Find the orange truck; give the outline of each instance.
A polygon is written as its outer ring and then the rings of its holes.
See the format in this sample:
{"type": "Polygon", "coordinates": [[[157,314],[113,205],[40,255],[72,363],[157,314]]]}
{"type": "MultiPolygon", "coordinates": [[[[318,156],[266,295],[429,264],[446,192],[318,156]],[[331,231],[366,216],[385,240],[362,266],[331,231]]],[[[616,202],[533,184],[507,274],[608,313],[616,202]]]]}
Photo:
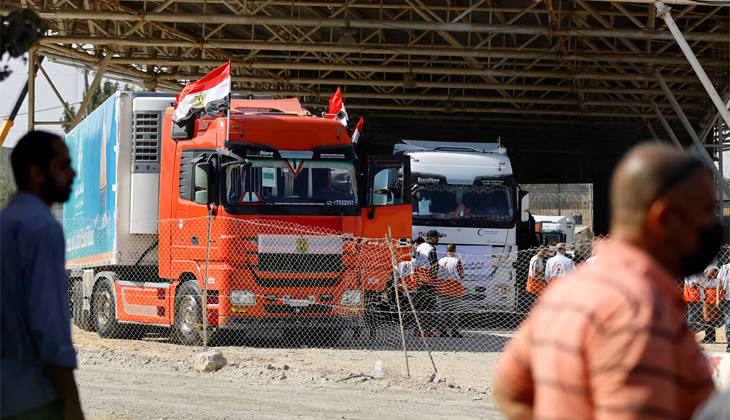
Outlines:
{"type": "Polygon", "coordinates": [[[105,337],[119,336],[133,324],[167,327],[181,344],[199,345],[205,333],[232,330],[257,334],[273,332],[336,339],[347,329],[358,330],[371,322],[385,292],[393,287],[391,250],[406,256],[410,251],[411,216],[409,160],[392,155],[359,157],[345,127],[332,119],[314,117],[302,109],[297,99],[263,99],[232,97],[230,118],[220,115],[196,119],[182,128],[171,122],[173,95],[119,92],[80,123],[66,138],[78,176],[71,200],[64,205],[64,228],[67,240],[67,267],[74,324],[105,337]],[[393,239],[392,247],[384,240],[389,231],[393,239]]]}

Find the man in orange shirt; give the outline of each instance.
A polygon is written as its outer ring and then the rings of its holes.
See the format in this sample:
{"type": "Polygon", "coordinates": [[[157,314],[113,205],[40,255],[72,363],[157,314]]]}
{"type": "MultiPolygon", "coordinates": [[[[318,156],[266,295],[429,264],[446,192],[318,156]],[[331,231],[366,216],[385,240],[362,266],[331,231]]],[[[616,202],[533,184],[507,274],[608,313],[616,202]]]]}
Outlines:
{"type": "Polygon", "coordinates": [[[713,259],[721,244],[722,229],[715,211],[715,197],[712,178],[701,162],[688,154],[662,145],[653,144],[636,147],[619,164],[613,176],[611,190],[611,241],[599,246],[600,258],[550,287],[537,304],[532,315],[521,327],[517,335],[509,344],[499,366],[495,386],[495,399],[510,420],[535,419],[594,420],[687,419],[715,389],[707,363],[684,320],[684,301],[676,280],[702,271],[713,259]]]}

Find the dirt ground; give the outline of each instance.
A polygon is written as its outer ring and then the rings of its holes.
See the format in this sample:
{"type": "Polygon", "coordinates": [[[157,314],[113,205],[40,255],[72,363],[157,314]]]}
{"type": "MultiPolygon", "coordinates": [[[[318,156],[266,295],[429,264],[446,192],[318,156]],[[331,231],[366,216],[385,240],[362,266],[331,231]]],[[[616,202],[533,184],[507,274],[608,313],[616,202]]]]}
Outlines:
{"type": "Polygon", "coordinates": [[[96,334],[74,328],[73,335],[78,352],[79,369],[77,375],[84,409],[89,420],[150,419],[354,419],[435,419],[439,418],[503,420],[491,398],[491,378],[501,353],[434,351],[433,356],[440,373],[435,377],[427,352],[409,352],[410,380],[407,376],[403,351],[350,349],[249,347],[239,345],[219,347],[229,364],[217,372],[203,373],[194,369],[193,362],[202,349],[171,344],[164,339],[122,340],[102,339],[96,334]],[[389,373],[382,379],[369,378],[376,360],[381,360],[389,373]]]}
{"type": "MultiPolygon", "coordinates": [[[[79,369],[77,375],[83,406],[89,420],[166,419],[357,419],[435,419],[439,418],[503,420],[492,399],[491,381],[503,347],[511,334],[466,332],[464,341],[431,340],[433,359],[439,371],[437,376],[426,351],[408,351],[410,375],[408,379],[403,350],[398,350],[401,336],[394,331],[364,349],[346,345],[338,348],[286,348],[273,345],[220,343],[211,349],[220,349],[229,364],[217,372],[199,373],[193,366],[195,357],[205,349],[172,344],[164,335],[147,335],[145,339],[102,339],[95,333],[86,332],[73,327],[73,339],[78,352],[79,369]],[[381,360],[388,372],[384,379],[371,378],[374,362],[381,360]],[[477,349],[485,343],[494,348],[493,353],[477,349]]],[[[725,331],[721,327],[717,332],[717,339],[722,344],[700,344],[707,352],[725,352],[725,331]]],[[[408,349],[420,348],[420,339],[407,337],[408,349]]],[[[696,337],[700,341],[705,333],[699,333],[696,337]]]]}

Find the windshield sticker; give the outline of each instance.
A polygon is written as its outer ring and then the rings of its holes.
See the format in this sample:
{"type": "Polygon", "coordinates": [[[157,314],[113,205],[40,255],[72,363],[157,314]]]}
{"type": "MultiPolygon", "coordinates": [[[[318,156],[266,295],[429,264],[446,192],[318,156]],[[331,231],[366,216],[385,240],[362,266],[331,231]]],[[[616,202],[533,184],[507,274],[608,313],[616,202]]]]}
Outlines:
{"type": "Polygon", "coordinates": [[[254,157],[273,158],[274,156],[274,152],[270,151],[262,150],[247,150],[246,152],[246,156],[249,157],[254,157]]]}
{"type": "Polygon", "coordinates": [[[241,196],[239,200],[239,204],[259,203],[263,201],[259,193],[253,192],[255,193],[247,192],[241,196]]]}
{"type": "Polygon", "coordinates": [[[325,204],[329,206],[354,206],[355,204],[355,200],[327,200],[325,204]]]}
{"type": "Polygon", "coordinates": [[[469,211],[463,203],[460,203],[456,210],[451,214],[451,218],[471,218],[471,215],[469,211]]]}
{"type": "Polygon", "coordinates": [[[276,185],[275,176],[276,172],[275,168],[262,167],[262,187],[275,187],[276,185]]]}
{"type": "Polygon", "coordinates": [[[441,183],[439,178],[425,177],[419,177],[421,176],[417,177],[417,183],[420,184],[437,184],[441,183]]]}
{"type": "Polygon", "coordinates": [[[418,202],[419,214],[420,215],[429,215],[430,213],[430,201],[428,200],[422,200],[418,202]]]}
{"type": "Polygon", "coordinates": [[[320,158],[325,159],[345,159],[345,154],[331,153],[322,153],[324,154],[320,154],[320,158]]]}
{"type": "Polygon", "coordinates": [[[303,167],[303,160],[301,159],[286,159],[286,162],[295,178],[299,175],[303,167]]]}

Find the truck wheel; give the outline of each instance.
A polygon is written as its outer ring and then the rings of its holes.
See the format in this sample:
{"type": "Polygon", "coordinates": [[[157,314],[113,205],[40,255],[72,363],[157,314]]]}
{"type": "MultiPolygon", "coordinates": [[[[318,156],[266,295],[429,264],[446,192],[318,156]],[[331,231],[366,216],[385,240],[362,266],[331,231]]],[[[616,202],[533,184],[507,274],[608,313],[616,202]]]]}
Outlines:
{"type": "Polygon", "coordinates": [[[114,295],[110,284],[108,280],[103,280],[98,285],[93,295],[93,312],[95,321],[96,329],[100,336],[104,338],[116,338],[122,335],[123,330],[123,326],[118,323],[116,315],[116,311],[114,295]]]}
{"type": "Polygon", "coordinates": [[[175,317],[174,330],[177,341],[184,345],[191,346],[197,346],[202,344],[202,295],[195,281],[188,281],[178,289],[175,301],[175,317]]]}
{"type": "Polygon", "coordinates": [[[84,313],[83,308],[83,281],[78,279],[73,282],[71,293],[72,313],[72,318],[75,325],[81,329],[87,331],[91,331],[93,326],[92,318],[88,313],[84,313]]]}

